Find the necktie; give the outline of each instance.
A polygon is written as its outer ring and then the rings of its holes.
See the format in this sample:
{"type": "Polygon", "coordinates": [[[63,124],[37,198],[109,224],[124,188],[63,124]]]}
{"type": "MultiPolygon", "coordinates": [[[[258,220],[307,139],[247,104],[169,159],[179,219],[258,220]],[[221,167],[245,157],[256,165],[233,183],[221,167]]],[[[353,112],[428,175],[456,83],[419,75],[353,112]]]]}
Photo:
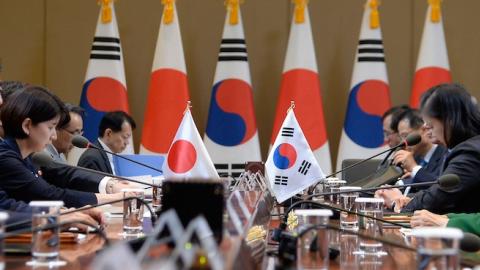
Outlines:
{"type": "Polygon", "coordinates": [[[421,167],[425,167],[428,163],[426,160],[422,159],[421,160],[419,164],[421,167]]]}

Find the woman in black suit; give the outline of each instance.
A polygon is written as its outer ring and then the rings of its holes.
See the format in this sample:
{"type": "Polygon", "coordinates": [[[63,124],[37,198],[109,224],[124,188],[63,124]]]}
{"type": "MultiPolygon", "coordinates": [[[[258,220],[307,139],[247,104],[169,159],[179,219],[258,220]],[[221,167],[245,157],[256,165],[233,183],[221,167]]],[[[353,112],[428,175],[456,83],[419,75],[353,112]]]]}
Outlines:
{"type": "Polygon", "coordinates": [[[430,89],[422,100],[421,112],[426,126],[431,129],[431,138],[434,143],[444,145],[449,149],[445,157],[445,161],[442,170],[442,175],[449,174],[455,174],[459,176],[460,182],[458,186],[447,191],[436,184],[425,190],[418,192],[411,198],[405,197],[397,190],[379,192],[375,195],[384,197],[387,203],[395,202],[397,208],[405,212],[412,212],[416,210],[425,209],[438,214],[454,212],[463,213],[471,213],[480,211],[480,200],[476,199],[480,191],[480,112],[474,99],[460,84],[442,84],[430,89]]]}
{"type": "Polygon", "coordinates": [[[6,136],[4,141],[0,143],[0,189],[6,192],[10,198],[26,202],[34,200],[57,200],[64,201],[66,207],[79,207],[90,204],[95,204],[122,198],[122,193],[110,194],[100,194],[62,188],[49,184],[39,173],[38,169],[32,164],[31,155],[35,152],[41,151],[56,138],[56,126],[63,121],[68,121],[68,114],[59,98],[43,88],[35,86],[28,86],[23,90],[15,92],[2,107],[1,118],[6,136]]]}

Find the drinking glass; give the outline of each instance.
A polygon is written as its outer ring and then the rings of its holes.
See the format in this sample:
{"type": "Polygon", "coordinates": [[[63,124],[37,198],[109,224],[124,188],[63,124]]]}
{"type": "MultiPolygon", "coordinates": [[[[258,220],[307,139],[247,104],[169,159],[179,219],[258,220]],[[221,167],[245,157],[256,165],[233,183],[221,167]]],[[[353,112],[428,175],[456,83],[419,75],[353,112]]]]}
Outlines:
{"type": "Polygon", "coordinates": [[[127,189],[122,189],[124,199],[125,198],[134,196],[140,199],[135,199],[125,200],[123,204],[123,230],[124,234],[129,235],[141,234],[143,231],[143,225],[144,205],[142,201],[145,197],[144,189],[136,189],[131,188],[127,189]]]}
{"type": "MultiPolygon", "coordinates": [[[[381,198],[362,198],[364,197],[355,199],[356,208],[358,213],[363,214],[363,216],[359,216],[359,225],[363,233],[370,236],[377,237],[381,237],[383,233],[383,226],[382,222],[377,220],[383,218],[383,208],[384,200],[381,198]],[[369,216],[374,218],[364,217],[369,216]]],[[[382,256],[387,254],[383,250],[383,244],[377,241],[361,238],[359,248],[360,248],[359,252],[360,254],[369,255],[382,256]]]]}
{"type": "Polygon", "coordinates": [[[47,267],[61,266],[66,264],[65,262],[59,260],[59,255],[60,237],[59,235],[60,227],[57,226],[59,217],[60,210],[64,205],[63,201],[33,201],[28,204],[32,207],[33,216],[32,214],[32,261],[27,262],[27,265],[32,266],[49,266],[47,267]]]}
{"type": "Polygon", "coordinates": [[[333,215],[332,210],[320,209],[302,209],[294,211],[299,220],[298,232],[301,236],[299,238],[297,248],[297,269],[328,269],[329,263],[329,241],[327,225],[329,221],[329,217],[333,215]],[[302,233],[312,225],[318,225],[318,228],[312,229],[305,233],[302,233]]]}
{"type": "MultiPolygon", "coordinates": [[[[350,191],[352,192],[344,193],[340,194],[340,204],[342,208],[351,212],[356,212],[356,207],[355,201],[359,196],[358,191],[362,189],[359,187],[349,186],[339,187],[339,191],[350,191]]],[[[358,223],[358,215],[355,213],[350,213],[342,211],[340,214],[340,228],[347,230],[358,231],[359,228],[358,223]]]]}
{"type": "Polygon", "coordinates": [[[432,269],[441,270],[460,269],[459,264],[460,260],[459,255],[459,242],[462,237],[463,239],[463,232],[456,228],[426,227],[412,229],[412,235],[416,239],[418,250],[417,254],[418,262],[418,269],[432,269]]]}

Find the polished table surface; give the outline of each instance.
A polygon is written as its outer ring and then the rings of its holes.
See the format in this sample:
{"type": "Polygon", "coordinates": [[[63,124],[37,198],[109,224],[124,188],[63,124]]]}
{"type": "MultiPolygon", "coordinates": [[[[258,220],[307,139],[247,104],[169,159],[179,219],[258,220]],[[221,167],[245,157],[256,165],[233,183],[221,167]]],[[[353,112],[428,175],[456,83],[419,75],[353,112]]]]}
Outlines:
{"type": "MultiPolygon", "coordinates": [[[[379,257],[373,256],[359,256],[353,255],[353,252],[357,251],[359,246],[360,237],[347,233],[337,232],[339,231],[328,230],[330,238],[330,245],[336,244],[341,254],[334,260],[330,260],[329,265],[329,269],[400,269],[404,270],[409,269],[416,269],[416,253],[399,247],[394,247],[387,244],[383,244],[383,248],[387,255],[379,257]]],[[[403,237],[398,228],[384,228],[382,237],[397,243],[405,244],[403,237]]],[[[278,227],[279,220],[272,220],[269,227],[273,228],[278,227]]],[[[264,260],[263,268],[268,268],[266,260],[264,260]]],[[[338,221],[330,221],[334,225],[338,225],[338,221]]],[[[270,241],[271,247],[275,247],[276,245],[270,241]]],[[[270,264],[275,261],[270,260],[270,264]]]]}
{"type": "MultiPolygon", "coordinates": [[[[105,241],[99,236],[95,234],[89,234],[83,239],[76,243],[60,243],[60,258],[68,263],[65,267],[54,268],[57,269],[88,269],[88,267],[96,256],[96,252],[104,247],[105,241]]],[[[25,265],[27,261],[31,260],[31,256],[19,255],[7,255],[3,258],[6,264],[4,269],[31,269],[33,268],[25,265]]],[[[111,239],[112,243],[121,239],[123,237],[119,234],[122,232],[122,218],[115,217],[110,219],[105,229],[108,238],[111,239]]],[[[42,268],[34,268],[38,270],[42,268]]]]}
{"type": "MultiPolygon", "coordinates": [[[[350,234],[336,233],[330,243],[331,244],[337,241],[341,254],[334,260],[330,260],[329,269],[416,269],[417,265],[417,261],[415,252],[392,246],[385,244],[383,246],[388,255],[377,258],[353,256],[353,251],[357,250],[359,238],[350,234]]],[[[78,243],[61,243],[60,250],[60,255],[61,259],[67,262],[66,266],[54,269],[89,269],[98,251],[105,247],[104,240],[99,236],[95,234],[90,234],[78,243]]],[[[250,260],[238,251],[241,242],[239,237],[224,237],[220,247],[221,252],[228,269],[246,269],[236,266],[243,261],[250,260]]],[[[122,240],[122,217],[111,217],[105,229],[107,236],[113,244],[117,241],[122,240]]],[[[33,269],[24,264],[32,258],[26,255],[8,255],[4,257],[5,269],[33,269]]],[[[385,228],[383,237],[396,242],[405,244],[405,240],[401,235],[398,228],[385,228]]],[[[276,258],[272,257],[264,256],[263,261],[256,262],[255,269],[272,269],[273,264],[276,263],[276,258]]],[[[266,250],[276,249],[279,246],[267,239],[265,246],[266,250]]],[[[266,227],[271,229],[278,226],[278,220],[272,219],[266,227]]]]}

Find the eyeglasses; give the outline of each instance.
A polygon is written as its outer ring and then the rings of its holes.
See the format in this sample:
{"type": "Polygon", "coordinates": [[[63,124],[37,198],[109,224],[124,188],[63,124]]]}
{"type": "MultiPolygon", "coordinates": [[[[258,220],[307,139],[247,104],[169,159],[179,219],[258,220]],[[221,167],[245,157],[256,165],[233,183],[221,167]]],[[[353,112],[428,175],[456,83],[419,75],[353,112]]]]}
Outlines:
{"type": "Polygon", "coordinates": [[[84,131],[82,130],[78,130],[70,131],[66,129],[62,129],[71,135],[73,136],[82,135],[83,135],[84,131]]]}
{"type": "Polygon", "coordinates": [[[386,138],[394,135],[398,135],[398,133],[393,131],[384,130],[383,133],[384,138],[386,138]]]}
{"type": "Polygon", "coordinates": [[[423,126],[424,126],[425,129],[429,130],[433,129],[433,127],[431,123],[429,123],[425,122],[423,126]]]}

